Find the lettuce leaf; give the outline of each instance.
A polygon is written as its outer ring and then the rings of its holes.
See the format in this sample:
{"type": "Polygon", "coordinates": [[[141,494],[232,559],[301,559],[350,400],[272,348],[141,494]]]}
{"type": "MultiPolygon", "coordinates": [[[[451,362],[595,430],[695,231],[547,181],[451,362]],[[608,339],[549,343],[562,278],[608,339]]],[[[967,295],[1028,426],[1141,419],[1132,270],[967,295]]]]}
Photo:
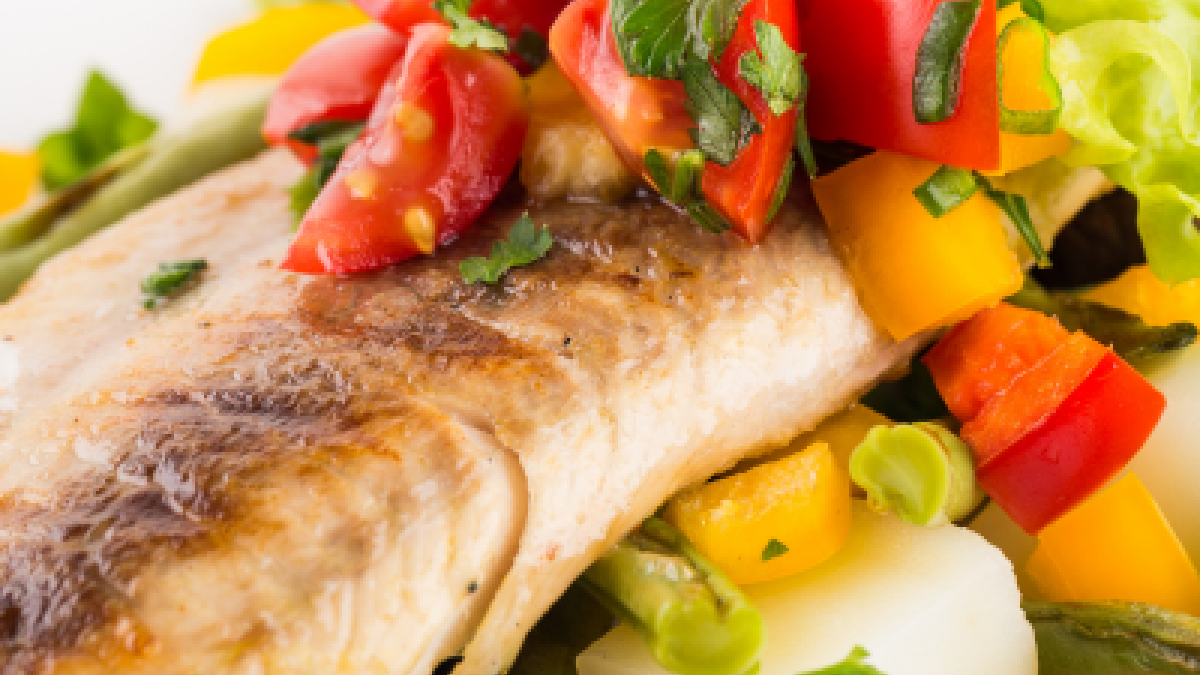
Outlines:
{"type": "Polygon", "coordinates": [[[1043,2],[1047,27],[1058,34],[1052,48],[1051,65],[1063,89],[1064,105],[1061,124],[1077,141],[1064,161],[1075,166],[1097,166],[1114,182],[1135,194],[1139,202],[1138,224],[1151,268],[1160,279],[1175,284],[1200,276],[1200,232],[1193,219],[1200,215],[1200,39],[1200,4],[1186,0],[1048,0],[1043,2]]]}

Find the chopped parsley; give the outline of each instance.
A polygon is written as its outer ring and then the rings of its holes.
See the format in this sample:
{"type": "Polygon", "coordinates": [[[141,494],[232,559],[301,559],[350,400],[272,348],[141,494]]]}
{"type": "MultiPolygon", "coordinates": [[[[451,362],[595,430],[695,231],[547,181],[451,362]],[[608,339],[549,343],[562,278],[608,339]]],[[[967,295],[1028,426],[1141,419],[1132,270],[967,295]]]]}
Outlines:
{"type": "Polygon", "coordinates": [[[182,291],[196,279],[200,273],[208,267],[207,261],[203,259],[192,259],[160,263],[157,270],[142,280],[140,286],[143,296],[143,306],[147,309],[155,309],[166,300],[182,291]]]}
{"type": "Polygon", "coordinates": [[[432,5],[453,27],[449,41],[460,48],[476,47],[485,50],[503,52],[508,50],[508,36],[489,22],[469,17],[468,12],[471,0],[436,0],[432,5]]]}
{"type": "Polygon", "coordinates": [[[685,65],[682,74],[683,83],[688,97],[687,108],[697,127],[691,131],[693,140],[708,160],[726,166],[733,161],[754,134],[761,133],[761,129],[751,113],[732,91],[720,82],[707,62],[694,57],[685,65]]]}
{"type": "Polygon", "coordinates": [[[789,548],[777,539],[771,538],[763,550],[761,557],[762,561],[766,562],[783,555],[789,552],[789,548]]]}
{"type": "Polygon", "coordinates": [[[774,24],[759,20],[755,24],[758,52],[750,51],[743,54],[739,62],[739,73],[742,78],[761,92],[773,114],[781,115],[799,104],[803,93],[802,56],[788,45],[780,29],[774,24]]]}
{"type": "Polygon", "coordinates": [[[730,41],[746,0],[612,0],[610,11],[617,47],[629,75],[673,79],[681,79],[684,66],[690,59],[718,60],[730,41]]]}
{"type": "Polygon", "coordinates": [[[460,272],[467,283],[480,283],[496,284],[505,273],[511,268],[532,263],[546,255],[553,244],[553,240],[548,229],[544,226],[540,231],[526,212],[516,222],[511,229],[507,240],[498,241],[493,244],[491,255],[487,257],[471,257],[460,262],[460,272]]]}
{"type": "Polygon", "coordinates": [[[802,675],[884,675],[875,667],[864,660],[870,656],[867,650],[860,645],[856,645],[845,659],[839,663],[802,675]]]}

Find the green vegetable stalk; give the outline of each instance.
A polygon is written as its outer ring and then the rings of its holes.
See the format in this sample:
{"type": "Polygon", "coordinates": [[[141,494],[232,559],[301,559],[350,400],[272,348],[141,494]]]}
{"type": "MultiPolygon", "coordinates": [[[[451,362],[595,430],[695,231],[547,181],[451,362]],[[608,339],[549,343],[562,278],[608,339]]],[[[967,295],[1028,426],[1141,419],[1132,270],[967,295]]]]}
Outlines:
{"type": "Polygon", "coordinates": [[[1034,627],[1038,654],[1039,672],[1051,675],[1194,675],[1200,672],[1200,618],[1134,602],[1060,603],[1025,601],[1022,605],[1027,618],[1034,627]]]}
{"type": "Polygon", "coordinates": [[[936,424],[921,422],[913,425],[875,426],[854,450],[850,459],[850,473],[854,482],[865,490],[872,506],[881,511],[894,513],[908,523],[925,526],[941,525],[957,520],[970,513],[982,498],[982,493],[976,482],[972,453],[965,443],[948,430],[936,424]]]}
{"type": "Polygon", "coordinates": [[[660,519],[651,518],[610,552],[595,562],[581,578],[580,583],[643,637],[656,659],[664,668],[683,675],[742,675],[756,670],[764,639],[763,619],[737,587],[688,543],[682,534],[660,519]]]}
{"type": "Polygon", "coordinates": [[[266,147],[259,132],[267,103],[266,96],[257,96],[236,106],[221,111],[185,130],[151,139],[144,158],[100,187],[83,203],[53,224],[44,234],[37,236],[44,228],[9,222],[0,223],[0,241],[20,241],[38,237],[17,248],[0,252],[0,303],[14,295],[22,283],[46,260],[146,205],[217,170],[252,156],[266,147]]]}

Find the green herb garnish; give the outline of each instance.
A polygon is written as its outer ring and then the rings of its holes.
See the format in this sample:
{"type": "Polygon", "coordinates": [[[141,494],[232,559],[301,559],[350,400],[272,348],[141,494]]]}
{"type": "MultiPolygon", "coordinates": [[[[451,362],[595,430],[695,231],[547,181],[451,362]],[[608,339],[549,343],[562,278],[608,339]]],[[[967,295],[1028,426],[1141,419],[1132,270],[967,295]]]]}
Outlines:
{"type": "Polygon", "coordinates": [[[628,74],[636,76],[681,79],[684,65],[693,58],[706,61],[719,59],[730,41],[746,0],[613,0],[609,6],[617,47],[628,74]]]}
{"type": "Polygon", "coordinates": [[[720,82],[707,62],[694,57],[683,67],[682,78],[688,98],[687,108],[697,127],[691,131],[693,140],[708,159],[725,167],[734,160],[753,135],[761,133],[761,128],[751,113],[732,91],[720,82]]]}
{"type": "Polygon", "coordinates": [[[855,646],[845,660],[834,665],[804,674],[805,675],[884,675],[879,670],[870,664],[864,662],[869,656],[867,650],[861,646],[855,646]]]}
{"type": "Polygon", "coordinates": [[[931,124],[945,121],[954,113],[959,103],[966,46],[982,4],[981,0],[943,0],[936,9],[918,47],[913,85],[913,103],[915,119],[921,124],[931,124]]]}
{"type": "Polygon", "coordinates": [[[488,21],[472,18],[467,14],[472,0],[435,0],[433,7],[454,27],[449,38],[451,43],[461,48],[476,47],[487,51],[506,52],[509,46],[507,36],[488,21]]]}
{"type": "Polygon", "coordinates": [[[316,146],[318,154],[316,160],[301,179],[289,189],[291,210],[297,222],[303,218],[336,169],[348,146],[360,137],[365,126],[363,122],[338,120],[324,120],[304,127],[287,135],[290,139],[316,146]]]}
{"type": "Polygon", "coordinates": [[[668,164],[667,159],[656,148],[651,148],[644,157],[644,162],[654,186],[664,198],[680,207],[705,229],[714,233],[720,233],[730,229],[730,224],[702,197],[700,181],[705,161],[704,154],[698,150],[690,150],[680,153],[672,166],[668,164]]]}
{"type": "Polygon", "coordinates": [[[79,102],[73,127],[50,135],[39,143],[38,154],[42,167],[42,183],[48,191],[58,190],[75,182],[116,152],[148,139],[158,129],[155,120],[135,110],[121,91],[99,71],[92,71],[89,75],[79,102]]]}
{"type": "Polygon", "coordinates": [[[994,202],[1009,218],[1027,245],[1034,258],[1036,265],[1041,268],[1049,267],[1051,262],[1029,213],[1027,205],[1023,196],[1015,193],[1007,193],[994,188],[986,178],[976,172],[975,177],[986,196],[994,202]]]}
{"type": "Polygon", "coordinates": [[[789,552],[789,548],[777,539],[772,538],[767,543],[761,555],[761,561],[766,562],[783,555],[789,552]]]}
{"type": "Polygon", "coordinates": [[[781,115],[797,105],[803,96],[802,56],[788,45],[780,29],[774,24],[759,20],[754,23],[758,50],[744,53],[739,62],[739,73],[742,78],[761,92],[774,115],[781,115]]]}
{"type": "Polygon", "coordinates": [[[554,242],[548,228],[543,227],[540,231],[526,212],[516,222],[511,229],[507,240],[494,242],[490,257],[471,257],[460,262],[459,269],[465,281],[472,284],[482,282],[495,285],[505,273],[511,268],[532,263],[546,255],[554,242]]]}
{"type": "Polygon", "coordinates": [[[147,309],[157,308],[161,303],[185,289],[188,285],[196,279],[200,273],[208,267],[207,261],[202,259],[193,259],[160,263],[156,271],[143,279],[140,284],[140,288],[143,294],[143,306],[147,309]]]}
{"type": "Polygon", "coordinates": [[[943,165],[929,178],[914,190],[914,194],[930,215],[939,218],[953,210],[973,196],[979,187],[973,173],[969,170],[947,165],[943,165]]]}

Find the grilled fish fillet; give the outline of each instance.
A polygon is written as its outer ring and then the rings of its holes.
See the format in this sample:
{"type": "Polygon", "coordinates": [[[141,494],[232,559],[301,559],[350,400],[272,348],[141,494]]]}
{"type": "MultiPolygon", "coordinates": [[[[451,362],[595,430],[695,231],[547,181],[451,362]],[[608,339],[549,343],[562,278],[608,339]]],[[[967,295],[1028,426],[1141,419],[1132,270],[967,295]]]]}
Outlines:
{"type": "Polygon", "coordinates": [[[268,154],[148,208],[48,266],[22,295],[0,310],[0,346],[20,367],[6,394],[18,407],[3,435],[0,475],[0,673],[294,674],[383,673],[427,675],[439,660],[462,653],[461,675],[495,675],[511,663],[527,630],[589,562],[679,489],[789,440],[850,400],[876,377],[909,357],[915,345],[889,341],[862,312],[805,196],[795,195],[764,243],[752,248],[731,235],[711,236],[656,201],[610,206],[566,204],[533,209],[534,220],[551,228],[556,243],[546,259],[511,272],[498,287],[464,284],[456,268],[462,257],[484,253],[521,211],[497,205],[464,240],[432,257],[355,278],[309,278],[277,271],[290,223],[283,188],[297,172],[280,154],[268,154]],[[136,312],[136,279],[161,259],[210,257],[214,272],[190,296],[156,315],[136,312]]]}

